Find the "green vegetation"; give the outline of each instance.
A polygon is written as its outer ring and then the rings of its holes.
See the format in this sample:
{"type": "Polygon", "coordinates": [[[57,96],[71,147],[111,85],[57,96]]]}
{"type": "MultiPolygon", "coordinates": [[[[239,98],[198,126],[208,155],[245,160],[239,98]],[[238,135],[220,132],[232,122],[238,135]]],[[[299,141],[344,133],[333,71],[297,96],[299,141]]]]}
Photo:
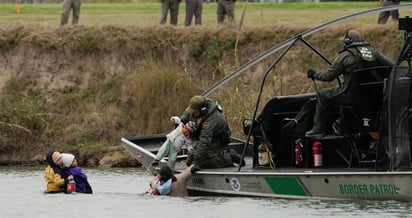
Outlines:
{"type": "MultiPolygon", "coordinates": [[[[211,85],[260,54],[279,43],[315,26],[335,18],[377,6],[375,2],[339,2],[335,3],[287,3],[281,4],[249,3],[243,28],[228,25],[216,26],[215,3],[205,4],[204,13],[204,25],[185,28],[157,25],[160,3],[83,4],[79,27],[58,27],[61,4],[42,4],[22,5],[22,14],[15,14],[15,4],[2,4],[0,26],[0,49],[2,56],[0,60],[0,106],[0,152],[5,153],[23,152],[28,155],[43,154],[51,147],[99,160],[107,153],[116,150],[124,151],[120,144],[120,137],[169,132],[168,118],[172,115],[180,115],[185,108],[191,96],[202,93],[211,85]]],[[[376,24],[377,15],[368,15],[326,29],[306,38],[331,61],[342,47],[339,39],[348,28],[358,28],[367,40],[388,56],[395,58],[402,43],[402,35],[390,21],[384,27],[376,24]]],[[[210,96],[217,99],[223,107],[235,137],[242,138],[242,119],[251,117],[262,76],[266,69],[276,58],[275,54],[226,84],[210,96]]],[[[259,108],[272,96],[304,93],[313,91],[311,83],[304,75],[308,68],[323,69],[328,65],[299,43],[285,57],[268,77],[259,108]]],[[[239,18],[243,2],[237,2],[237,18],[239,18]]],[[[184,15],[184,4],[181,3],[180,22],[184,15]]],[[[410,13],[409,8],[400,14],[410,13]]]]}
{"type": "MultiPolygon", "coordinates": [[[[336,18],[342,16],[368,9],[379,7],[379,1],[373,1],[369,2],[335,2],[313,3],[248,3],[244,21],[244,25],[250,25],[259,26],[280,24],[291,25],[316,25],[336,18]]],[[[153,3],[83,3],[81,9],[80,24],[88,26],[113,25],[129,25],[148,26],[157,25],[159,20],[160,6],[159,2],[153,3]]],[[[46,4],[21,4],[21,14],[16,14],[16,4],[3,4],[0,8],[0,13],[2,17],[0,24],[18,24],[39,23],[47,25],[55,26],[59,24],[61,9],[61,4],[48,3],[46,4]]],[[[216,26],[216,3],[203,4],[203,26],[216,26]]],[[[239,21],[245,2],[236,2],[236,17],[239,21]]],[[[179,26],[183,26],[185,3],[180,4],[179,22],[179,26]]],[[[355,19],[371,23],[375,23],[378,16],[374,15],[366,18],[355,19]]]]}

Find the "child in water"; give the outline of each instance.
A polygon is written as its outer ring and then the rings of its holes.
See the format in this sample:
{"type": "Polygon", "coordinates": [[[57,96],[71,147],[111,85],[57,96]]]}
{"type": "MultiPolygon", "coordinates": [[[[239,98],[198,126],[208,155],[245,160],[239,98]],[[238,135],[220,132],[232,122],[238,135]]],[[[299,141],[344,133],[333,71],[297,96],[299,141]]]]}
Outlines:
{"type": "Polygon", "coordinates": [[[92,189],[87,179],[87,175],[83,173],[80,167],[78,167],[77,162],[73,154],[66,153],[62,153],[62,167],[63,165],[62,173],[63,177],[65,177],[72,176],[76,184],[76,187],[75,192],[81,193],[92,194],[92,189]]]}

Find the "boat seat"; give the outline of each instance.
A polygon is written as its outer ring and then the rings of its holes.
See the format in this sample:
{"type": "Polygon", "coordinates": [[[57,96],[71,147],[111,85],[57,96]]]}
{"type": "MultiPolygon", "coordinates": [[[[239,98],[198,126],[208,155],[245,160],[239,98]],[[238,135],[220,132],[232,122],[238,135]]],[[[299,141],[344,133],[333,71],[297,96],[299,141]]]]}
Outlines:
{"type": "Polygon", "coordinates": [[[363,164],[375,163],[374,160],[365,160],[360,155],[361,152],[358,149],[356,141],[356,136],[360,134],[358,133],[371,131],[375,125],[373,122],[377,122],[376,117],[372,117],[364,106],[364,104],[372,104],[373,111],[376,111],[381,106],[384,80],[389,74],[390,67],[384,66],[375,67],[365,68],[354,71],[344,84],[342,90],[336,95],[328,99],[329,105],[339,108],[339,117],[336,123],[341,125],[338,132],[336,126],[334,126],[334,135],[327,135],[309,138],[312,139],[317,139],[323,141],[330,141],[324,145],[333,144],[329,142],[338,140],[349,143],[350,149],[349,147],[350,152],[346,154],[337,146],[330,146],[347,164],[350,169],[354,163],[363,164]],[[361,119],[365,119],[374,120],[369,124],[362,124],[361,119]]]}
{"type": "Polygon", "coordinates": [[[386,66],[380,66],[378,67],[372,67],[355,70],[351,75],[347,81],[345,81],[342,89],[338,94],[328,99],[331,105],[338,107],[340,112],[339,114],[338,123],[342,134],[349,134],[358,131],[358,123],[361,119],[362,112],[366,113],[366,109],[362,107],[367,99],[372,99],[372,104],[376,104],[375,107],[380,107],[382,99],[383,87],[384,80],[389,75],[390,67],[386,66]],[[369,95],[371,91],[378,91],[374,97],[369,95]]]}

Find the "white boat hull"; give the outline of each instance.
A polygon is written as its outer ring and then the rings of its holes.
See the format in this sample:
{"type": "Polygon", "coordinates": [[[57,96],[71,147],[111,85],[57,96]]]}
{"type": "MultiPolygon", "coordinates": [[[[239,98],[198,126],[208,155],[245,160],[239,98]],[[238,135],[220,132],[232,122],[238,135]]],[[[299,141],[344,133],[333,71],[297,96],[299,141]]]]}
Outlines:
{"type": "MultiPolygon", "coordinates": [[[[237,171],[237,167],[217,169],[205,169],[200,171],[193,175],[188,184],[188,190],[191,195],[214,195],[237,196],[265,197],[299,199],[356,200],[393,200],[407,202],[412,202],[412,171],[398,172],[377,172],[359,171],[363,169],[335,169],[337,172],[332,169],[304,169],[300,168],[280,169],[271,169],[253,168],[248,163],[241,171],[237,171]]],[[[122,144],[136,160],[137,159],[145,168],[150,169],[150,164],[154,158],[155,154],[141,146],[135,144],[127,139],[122,138],[122,144]]],[[[184,164],[178,163],[176,167],[178,171],[186,168],[184,164]]],[[[164,159],[160,164],[165,164],[164,159]]]]}

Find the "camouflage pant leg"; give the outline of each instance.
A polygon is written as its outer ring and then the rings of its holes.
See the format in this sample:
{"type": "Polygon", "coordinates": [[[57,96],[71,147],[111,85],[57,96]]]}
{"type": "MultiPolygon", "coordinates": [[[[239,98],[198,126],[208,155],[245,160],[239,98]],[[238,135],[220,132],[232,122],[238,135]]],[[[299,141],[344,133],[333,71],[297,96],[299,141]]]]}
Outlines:
{"type": "Polygon", "coordinates": [[[207,169],[208,168],[220,168],[233,166],[233,163],[229,152],[225,150],[221,152],[216,154],[212,154],[208,155],[208,158],[203,159],[199,160],[201,161],[195,160],[200,167],[203,168],[207,169]]]}
{"type": "Polygon", "coordinates": [[[316,112],[315,110],[313,129],[316,132],[321,132],[325,133],[330,123],[330,118],[329,120],[331,106],[329,101],[327,100],[338,93],[340,89],[339,87],[333,87],[335,88],[330,88],[324,89],[320,91],[319,92],[320,99],[318,99],[316,106],[316,112]]]}

